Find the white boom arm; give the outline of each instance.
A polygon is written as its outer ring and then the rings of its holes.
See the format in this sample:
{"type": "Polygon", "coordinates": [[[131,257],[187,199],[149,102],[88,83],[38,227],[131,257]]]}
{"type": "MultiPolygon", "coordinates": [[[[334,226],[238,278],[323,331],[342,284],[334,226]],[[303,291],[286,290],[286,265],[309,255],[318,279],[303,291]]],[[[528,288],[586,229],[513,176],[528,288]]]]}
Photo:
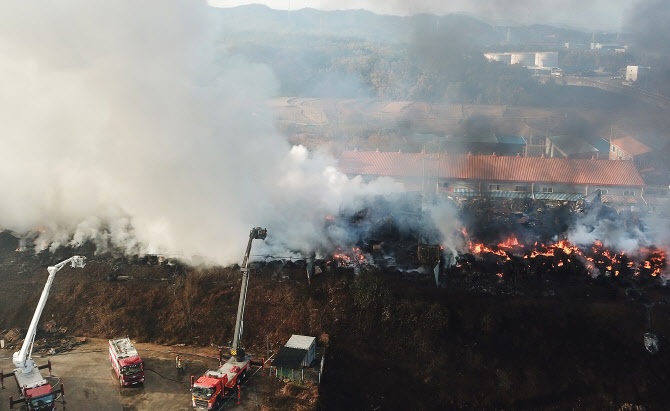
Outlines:
{"type": "Polygon", "coordinates": [[[254,239],[260,239],[265,240],[267,234],[267,230],[260,227],[256,227],[251,230],[248,243],[241,269],[243,275],[237,313],[234,338],[231,349],[231,356],[237,357],[238,361],[244,361],[245,355],[245,351],[241,346],[241,341],[243,330],[243,321],[249,278],[249,273],[248,264],[252,243],[254,239]]]}
{"type": "Polygon", "coordinates": [[[85,265],[85,257],[79,256],[74,256],[68,259],[48,268],[49,275],[45,286],[33,317],[28,330],[27,334],[20,351],[13,354],[13,362],[16,368],[24,373],[28,373],[34,368],[34,362],[31,358],[34,340],[38,323],[46,303],[55,274],[69,262],[73,268],[83,268],[85,265]]]}

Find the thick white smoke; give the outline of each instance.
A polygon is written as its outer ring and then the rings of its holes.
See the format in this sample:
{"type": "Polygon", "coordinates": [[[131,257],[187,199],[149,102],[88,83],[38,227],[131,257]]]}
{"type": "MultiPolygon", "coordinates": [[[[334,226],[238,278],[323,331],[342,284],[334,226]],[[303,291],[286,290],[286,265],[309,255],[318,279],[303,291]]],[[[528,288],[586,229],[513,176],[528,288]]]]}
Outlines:
{"type": "Polygon", "coordinates": [[[667,250],[670,243],[670,237],[668,233],[667,205],[659,206],[654,213],[641,213],[638,217],[636,213],[625,212],[615,213],[612,209],[596,205],[575,220],[566,234],[569,241],[582,247],[589,247],[599,241],[607,248],[617,252],[622,251],[630,256],[646,258],[649,247],[667,250]],[[641,252],[646,255],[637,255],[641,252]]]}
{"type": "Polygon", "coordinates": [[[457,210],[452,204],[443,201],[436,204],[431,205],[427,207],[428,214],[440,233],[441,244],[445,247],[444,252],[447,265],[455,264],[455,260],[458,255],[466,251],[466,246],[463,237],[458,235],[463,225],[457,210]]]}
{"type": "Polygon", "coordinates": [[[20,233],[38,232],[37,249],[93,240],[102,251],[111,245],[132,252],[158,252],[183,256],[199,255],[212,262],[225,264],[240,261],[250,227],[261,224],[270,230],[269,247],[306,251],[325,242],[323,219],[362,195],[401,190],[388,179],[369,184],[340,175],[326,156],[310,156],[303,147],[291,147],[274,131],[272,115],[264,104],[279,84],[266,66],[252,64],[226,52],[217,42],[216,24],[206,3],[190,0],[167,0],[95,2],[84,0],[58,0],[46,2],[11,0],[0,3],[0,56],[0,132],[2,143],[0,166],[0,227],[20,233]]]}

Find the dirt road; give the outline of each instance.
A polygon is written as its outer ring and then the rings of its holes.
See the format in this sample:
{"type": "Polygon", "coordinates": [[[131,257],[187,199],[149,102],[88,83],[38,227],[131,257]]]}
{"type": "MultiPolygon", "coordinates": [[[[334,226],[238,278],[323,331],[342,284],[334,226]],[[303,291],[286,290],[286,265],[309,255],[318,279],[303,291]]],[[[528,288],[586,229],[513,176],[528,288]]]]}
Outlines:
{"type": "MultiPolygon", "coordinates": [[[[189,349],[184,347],[171,347],[148,344],[136,344],[139,354],[145,362],[145,374],[146,380],[144,386],[121,388],[109,363],[106,340],[92,339],[85,344],[70,352],[58,354],[43,358],[34,358],[39,366],[51,358],[54,377],[49,379],[53,386],[63,381],[66,394],[66,409],[71,410],[184,410],[191,409],[189,386],[191,374],[200,375],[208,368],[215,368],[218,364],[217,359],[205,357],[204,349],[199,349],[197,355],[188,355],[189,349]],[[175,352],[180,352],[185,360],[185,374],[177,377],[174,363],[175,352]]],[[[236,397],[226,403],[223,409],[254,410],[259,409],[258,394],[264,392],[268,383],[259,373],[255,376],[251,377],[241,391],[241,403],[238,407],[236,397]]],[[[0,409],[7,409],[10,395],[16,399],[18,395],[14,381],[11,377],[5,380],[5,389],[0,391],[0,409]]],[[[0,351],[0,368],[9,373],[13,367],[11,361],[12,351],[4,349],[0,351]]],[[[212,353],[205,353],[214,356],[216,348],[211,348],[212,353]]],[[[57,409],[64,409],[59,402],[57,409]]],[[[256,372],[258,366],[251,369],[256,372]]]]}

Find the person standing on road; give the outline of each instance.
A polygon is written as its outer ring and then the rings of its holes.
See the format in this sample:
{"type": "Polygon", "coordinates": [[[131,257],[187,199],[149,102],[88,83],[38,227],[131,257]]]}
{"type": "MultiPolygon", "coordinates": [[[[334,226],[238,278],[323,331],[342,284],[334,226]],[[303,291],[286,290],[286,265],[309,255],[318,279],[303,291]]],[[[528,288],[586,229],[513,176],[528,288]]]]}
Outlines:
{"type": "Polygon", "coordinates": [[[177,371],[177,375],[182,375],[183,373],[183,369],[181,359],[179,355],[177,355],[175,359],[175,363],[177,371]]]}

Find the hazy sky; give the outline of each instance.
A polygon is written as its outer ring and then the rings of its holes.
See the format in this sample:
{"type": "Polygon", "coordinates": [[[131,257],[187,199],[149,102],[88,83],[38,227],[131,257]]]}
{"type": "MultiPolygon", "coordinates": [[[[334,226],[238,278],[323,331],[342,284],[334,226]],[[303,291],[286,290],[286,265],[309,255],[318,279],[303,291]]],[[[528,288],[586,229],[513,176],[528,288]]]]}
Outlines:
{"type": "Polygon", "coordinates": [[[211,5],[222,7],[232,7],[244,4],[260,3],[276,9],[289,9],[293,10],[308,7],[327,10],[346,9],[366,9],[377,13],[401,15],[425,12],[441,14],[456,12],[474,13],[494,20],[507,19],[520,24],[548,22],[583,26],[590,28],[603,30],[617,28],[621,19],[626,20],[626,14],[638,0],[629,1],[619,0],[570,0],[559,2],[552,0],[454,0],[450,1],[430,0],[272,0],[255,1],[235,0],[208,0],[211,5]]]}

